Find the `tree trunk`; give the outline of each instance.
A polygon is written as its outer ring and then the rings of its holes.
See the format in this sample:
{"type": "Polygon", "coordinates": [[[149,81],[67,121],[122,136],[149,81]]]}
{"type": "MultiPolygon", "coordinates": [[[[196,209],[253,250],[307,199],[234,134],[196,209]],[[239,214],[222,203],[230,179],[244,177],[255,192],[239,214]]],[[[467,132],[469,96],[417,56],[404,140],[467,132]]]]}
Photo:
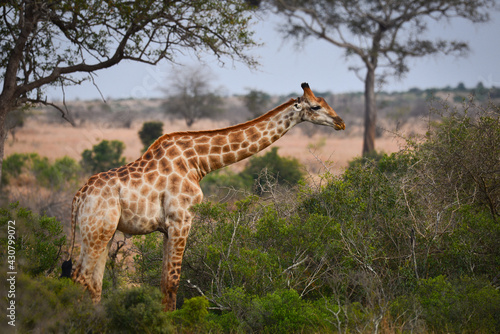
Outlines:
{"type": "Polygon", "coordinates": [[[4,154],[4,148],[7,135],[6,121],[8,112],[9,110],[4,106],[0,106],[0,185],[1,187],[2,177],[2,173],[4,154]]]}
{"type": "Polygon", "coordinates": [[[367,72],[365,82],[365,127],[364,134],[363,149],[362,153],[364,157],[371,152],[375,150],[376,119],[377,113],[376,109],[375,90],[375,69],[371,66],[367,66],[367,72]]]}

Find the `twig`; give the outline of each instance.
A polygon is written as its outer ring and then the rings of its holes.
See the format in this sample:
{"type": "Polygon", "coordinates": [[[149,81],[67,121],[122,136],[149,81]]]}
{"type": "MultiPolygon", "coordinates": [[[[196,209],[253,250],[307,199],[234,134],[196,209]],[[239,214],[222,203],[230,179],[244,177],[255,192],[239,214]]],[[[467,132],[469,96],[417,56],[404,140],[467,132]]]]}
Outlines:
{"type": "Polygon", "coordinates": [[[48,106],[50,106],[60,111],[62,118],[64,119],[73,126],[76,126],[74,122],[69,118],[68,117],[69,112],[68,112],[67,107],[65,112],[61,107],[60,107],[53,103],[49,102],[45,100],[37,99],[27,99],[26,102],[35,103],[35,104],[38,103],[48,106]]]}
{"type": "Polygon", "coordinates": [[[231,310],[231,308],[220,304],[214,300],[207,297],[199,287],[191,282],[188,278],[186,281],[188,285],[188,287],[197,290],[200,295],[204,297],[209,301],[214,304],[218,306],[216,307],[210,307],[207,309],[220,310],[231,310]]]}

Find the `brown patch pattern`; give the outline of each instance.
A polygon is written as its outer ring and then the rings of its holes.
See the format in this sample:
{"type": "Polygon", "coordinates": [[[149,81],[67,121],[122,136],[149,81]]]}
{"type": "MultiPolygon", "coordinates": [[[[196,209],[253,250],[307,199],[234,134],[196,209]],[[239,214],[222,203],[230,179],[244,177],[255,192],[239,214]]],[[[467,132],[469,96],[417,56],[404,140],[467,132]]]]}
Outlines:
{"type": "Polygon", "coordinates": [[[165,309],[174,311],[180,278],[182,259],[191,225],[192,215],[190,211],[191,206],[202,201],[203,195],[198,183],[207,173],[246,158],[268,146],[279,138],[302,119],[302,115],[294,109],[295,103],[315,101],[323,106],[334,120],[344,127],[343,122],[323,100],[316,99],[307,85],[303,85],[304,95],[300,100],[292,99],[278,107],[255,119],[241,124],[218,130],[191,132],[178,132],[164,135],[157,139],[139,159],[124,166],[92,176],[77,193],[73,201],[72,218],[73,232],[75,224],[79,223],[82,239],[81,253],[72,276],[74,280],[87,287],[95,303],[101,299],[102,281],[106,259],[106,248],[116,230],[131,234],[145,234],[160,230],[164,235],[164,248],[161,287],[165,309]]]}

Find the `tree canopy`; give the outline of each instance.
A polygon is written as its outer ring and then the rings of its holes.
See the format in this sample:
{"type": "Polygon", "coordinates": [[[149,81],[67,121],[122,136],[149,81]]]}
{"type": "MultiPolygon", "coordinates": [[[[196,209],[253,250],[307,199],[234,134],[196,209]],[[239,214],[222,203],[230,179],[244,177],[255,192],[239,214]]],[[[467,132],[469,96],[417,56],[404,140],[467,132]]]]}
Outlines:
{"type": "Polygon", "coordinates": [[[89,73],[115,65],[124,59],[156,65],[162,59],[173,61],[181,49],[190,49],[197,53],[209,51],[219,57],[226,56],[242,60],[250,65],[255,65],[255,61],[244,53],[247,47],[254,45],[248,26],[250,17],[247,13],[248,7],[241,1],[231,1],[224,3],[206,0],[193,2],[177,1],[109,1],[105,0],[75,1],[8,1],[2,5],[0,33],[1,38],[0,59],[1,77],[4,82],[2,96],[13,94],[22,101],[44,101],[39,89],[47,84],[58,85],[79,84],[82,79],[74,73],[89,73]]]}
{"type": "MultiPolygon", "coordinates": [[[[214,55],[223,63],[223,57],[241,61],[250,66],[256,66],[255,60],[246,54],[247,49],[255,45],[249,28],[251,16],[250,8],[244,1],[232,0],[222,2],[210,0],[192,1],[160,1],[156,0],[134,1],[87,0],[67,1],[9,0],[0,4],[0,78],[2,87],[0,97],[0,165],[3,158],[3,146],[7,131],[4,127],[6,116],[10,111],[27,103],[51,104],[44,95],[44,89],[47,85],[60,86],[77,85],[86,80],[92,81],[96,71],[114,66],[125,60],[155,65],[162,60],[175,61],[177,55],[188,50],[199,56],[206,52],[214,55]]],[[[58,106],[63,116],[67,117],[66,112],[58,106]]]]}
{"type": "Polygon", "coordinates": [[[268,0],[272,8],[286,18],[280,29],[285,35],[301,41],[309,37],[318,38],[338,47],[345,49],[346,58],[354,57],[361,61],[350,67],[365,81],[365,129],[363,151],[364,155],[375,149],[374,145],[376,122],[375,87],[376,79],[382,83],[387,75],[395,75],[399,77],[409,71],[408,62],[409,57],[421,57],[438,53],[464,55],[469,49],[467,42],[454,40],[430,39],[425,34],[431,21],[460,17],[475,22],[486,22],[489,18],[488,10],[496,3],[491,0],[419,0],[415,1],[369,0],[268,0]],[[364,75],[359,73],[365,71],[364,75]]]}

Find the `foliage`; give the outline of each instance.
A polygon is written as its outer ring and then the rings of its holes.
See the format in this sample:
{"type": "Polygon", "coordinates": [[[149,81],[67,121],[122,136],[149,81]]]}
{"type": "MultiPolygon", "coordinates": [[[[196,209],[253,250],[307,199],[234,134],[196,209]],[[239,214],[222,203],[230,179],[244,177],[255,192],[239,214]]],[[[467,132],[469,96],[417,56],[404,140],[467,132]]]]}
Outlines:
{"type": "MultiPolygon", "coordinates": [[[[210,173],[204,177],[200,183],[201,188],[205,197],[211,200],[218,199],[216,200],[221,200],[227,197],[233,198],[233,192],[239,191],[244,192],[252,188],[252,182],[249,180],[242,177],[240,173],[235,173],[228,169],[222,169],[210,173]]],[[[236,196],[238,199],[240,196],[236,196]]]]}
{"type": "Polygon", "coordinates": [[[168,333],[174,331],[168,320],[167,313],[163,311],[163,307],[161,303],[161,294],[159,290],[151,287],[137,287],[127,289],[119,290],[105,301],[105,306],[106,314],[109,318],[109,326],[115,331],[126,333],[168,333]]]}
{"type": "Polygon", "coordinates": [[[92,81],[96,71],[109,68],[127,60],[154,65],[164,60],[174,64],[178,55],[188,51],[200,56],[207,53],[213,55],[222,63],[222,57],[241,61],[250,67],[255,67],[258,62],[246,52],[255,45],[250,28],[252,7],[240,0],[216,1],[212,0],[188,1],[142,1],[138,2],[93,0],[61,1],[54,2],[22,0],[18,1],[3,1],[1,6],[0,47],[0,79],[3,83],[0,97],[0,173],[4,154],[7,115],[20,106],[36,103],[53,106],[60,111],[64,119],[71,121],[64,109],[47,101],[44,90],[48,86],[61,86],[63,94],[65,85],[78,85],[85,81],[92,81]]]}
{"type": "MultiPolygon", "coordinates": [[[[46,84],[59,85],[78,84],[82,82],[81,77],[72,77],[75,72],[92,72],[113,66],[124,60],[131,60],[155,64],[163,59],[174,61],[176,55],[183,50],[189,49],[199,54],[207,51],[219,57],[228,56],[233,59],[239,59],[250,65],[255,65],[254,60],[243,53],[254,44],[249,29],[249,7],[240,1],[231,1],[225,4],[208,0],[193,2],[174,1],[167,3],[160,1],[150,1],[143,3],[92,1],[57,2],[49,6],[43,3],[24,1],[3,4],[2,19],[3,24],[0,35],[3,42],[0,51],[0,68],[6,70],[9,64],[16,66],[14,72],[4,71],[3,78],[10,83],[12,75],[18,78],[19,92],[22,96],[31,90],[35,90],[46,84]],[[85,55],[79,52],[83,49],[87,51],[85,55]],[[93,62],[88,62],[89,55],[93,62]]],[[[34,99],[44,100],[34,93],[29,95],[34,99]]]]}
{"type": "Polygon", "coordinates": [[[133,258],[134,260],[135,272],[131,276],[132,281],[135,282],[149,285],[159,287],[160,283],[163,254],[163,239],[160,233],[153,233],[143,236],[133,236],[133,251],[135,254],[133,258]]]}
{"type": "Polygon", "coordinates": [[[458,201],[463,204],[470,203],[488,208],[493,218],[498,220],[500,216],[500,172],[500,160],[496,157],[500,156],[500,108],[491,103],[485,106],[479,106],[472,100],[465,100],[460,111],[446,103],[433,107],[430,112],[443,116],[441,122],[432,125],[420,150],[426,163],[422,168],[421,177],[433,180],[436,184],[433,198],[443,203],[451,203],[458,201]]]}
{"type": "Polygon", "coordinates": [[[103,140],[98,144],[93,146],[92,150],[87,149],[83,151],[80,163],[85,170],[91,173],[96,173],[106,171],[110,169],[124,165],[126,161],[122,154],[125,148],[125,146],[123,142],[116,140],[109,141],[107,140],[103,140]]]}
{"type": "MultiPolygon", "coordinates": [[[[95,309],[89,296],[80,285],[74,283],[68,279],[60,279],[41,277],[33,278],[25,274],[18,273],[16,280],[15,304],[16,308],[16,330],[23,333],[33,332],[46,333],[72,333],[103,332],[105,328],[105,320],[102,313],[95,309]]],[[[5,281],[5,275],[1,274],[1,279],[5,281]]],[[[4,333],[10,333],[8,329],[4,328],[4,333]]]]}
{"type": "Polygon", "coordinates": [[[413,294],[399,297],[391,304],[391,312],[394,317],[401,317],[409,322],[419,312],[431,332],[490,333],[499,332],[500,320],[497,315],[500,310],[500,292],[489,282],[481,278],[459,277],[450,279],[442,275],[432,278],[420,280],[418,287],[413,294]],[[415,305],[417,309],[409,312],[411,304],[415,305]]]}
{"type": "Polygon", "coordinates": [[[342,1],[332,1],[318,0],[310,1],[276,0],[268,1],[285,20],[280,28],[284,35],[301,42],[308,38],[317,38],[345,50],[345,58],[356,58],[356,62],[349,68],[364,78],[365,88],[365,124],[363,148],[363,155],[375,150],[376,123],[377,116],[375,89],[376,82],[383,84],[389,75],[400,77],[409,71],[408,62],[409,57],[422,57],[440,53],[462,55],[469,50],[468,44],[461,41],[447,41],[443,39],[431,40],[426,35],[429,25],[428,16],[437,20],[458,17],[474,22],[485,22],[489,20],[489,10],[496,3],[492,0],[470,1],[453,1],[444,3],[440,0],[432,0],[416,2],[353,0],[348,5],[342,1]]]}
{"type": "Polygon", "coordinates": [[[247,182],[251,181],[254,185],[255,194],[261,194],[269,189],[270,185],[275,183],[282,185],[293,186],[297,184],[303,176],[304,173],[300,164],[297,159],[278,156],[278,147],[272,147],[270,151],[261,156],[254,156],[249,160],[248,164],[240,174],[247,182]],[[266,171],[264,175],[262,171],[266,171]]]}
{"type": "Polygon", "coordinates": [[[8,206],[8,208],[0,208],[0,233],[2,246],[1,257],[7,262],[8,250],[14,241],[16,258],[15,262],[19,271],[33,276],[40,275],[47,275],[53,272],[60,260],[62,249],[66,241],[66,237],[63,232],[62,224],[51,217],[37,215],[15,203],[8,206]],[[8,237],[8,230],[15,230],[14,238],[8,237]],[[15,224],[9,222],[15,222],[15,224]]]}
{"type": "Polygon", "coordinates": [[[47,157],[41,157],[36,153],[14,153],[3,160],[2,184],[7,184],[12,180],[16,180],[23,173],[32,173],[39,185],[46,187],[59,188],[71,186],[77,182],[80,171],[80,167],[74,159],[66,156],[55,160],[52,165],[49,161],[47,157]]]}
{"type": "Polygon", "coordinates": [[[277,147],[273,147],[270,151],[261,156],[254,156],[250,158],[247,165],[244,170],[237,174],[227,169],[213,172],[204,177],[200,184],[206,197],[210,198],[214,196],[217,200],[238,199],[242,199],[245,193],[252,189],[255,194],[261,195],[265,192],[269,191],[275,184],[285,187],[292,187],[297,185],[302,178],[304,174],[302,165],[296,159],[279,156],[277,147]],[[242,192],[239,194],[235,194],[236,189],[242,192]]]}
{"type": "Polygon", "coordinates": [[[425,280],[422,280],[417,291],[417,297],[424,311],[424,319],[431,330],[436,331],[444,330],[454,332],[497,332],[500,328],[500,320],[496,315],[500,314],[500,292],[488,283],[478,279],[473,279],[466,277],[449,280],[442,276],[437,277],[425,280]]]}
{"type": "Polygon", "coordinates": [[[144,122],[139,134],[140,139],[143,145],[143,150],[141,151],[145,152],[154,141],[160,137],[163,133],[163,122],[158,122],[152,121],[150,122],[144,122]]]}
{"type": "MultiPolygon", "coordinates": [[[[328,332],[434,332],[495,333],[500,330],[500,296],[498,288],[498,269],[500,265],[500,227],[496,210],[498,162],[485,152],[497,152],[497,136],[500,126],[498,109],[465,104],[467,113],[441,108],[443,115],[430,123],[427,135],[420,141],[408,141],[407,147],[391,155],[377,154],[374,159],[358,159],[341,175],[324,174],[316,185],[302,185],[280,197],[249,196],[235,202],[204,202],[194,208],[195,219],[185,251],[178,297],[178,310],[166,316],[161,312],[159,287],[162,256],[161,234],[157,233],[135,238],[134,272],[129,273],[132,282],[141,286],[130,289],[123,286],[104,298],[104,316],[111,321],[103,325],[98,320],[95,325],[110,331],[138,331],[219,332],[309,333],[328,332]]],[[[88,314],[101,320],[98,309],[88,314]]],[[[26,259],[36,262],[39,253],[26,259]]],[[[35,241],[43,244],[47,236],[35,241]]]]}
{"type": "Polygon", "coordinates": [[[200,296],[198,297],[194,297],[190,299],[186,299],[183,304],[181,309],[175,311],[169,314],[169,318],[177,328],[179,332],[204,332],[219,331],[219,327],[212,321],[208,320],[209,310],[208,312],[209,302],[205,297],[200,296]]]}

